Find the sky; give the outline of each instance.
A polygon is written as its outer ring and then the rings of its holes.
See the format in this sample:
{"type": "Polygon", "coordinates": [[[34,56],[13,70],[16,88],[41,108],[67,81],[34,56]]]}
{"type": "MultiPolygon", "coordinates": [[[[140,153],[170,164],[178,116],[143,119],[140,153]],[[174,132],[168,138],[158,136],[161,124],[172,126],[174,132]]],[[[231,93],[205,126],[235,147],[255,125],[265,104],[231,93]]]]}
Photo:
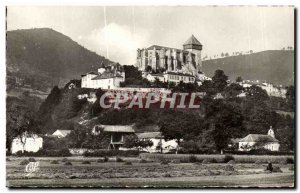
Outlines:
{"type": "Polygon", "coordinates": [[[245,52],[251,50],[255,52],[266,50],[275,50],[294,45],[294,7],[277,7],[233,6],[229,7],[197,6],[148,6],[98,7],[70,6],[66,7],[56,6],[41,6],[33,7],[27,6],[19,7],[10,5],[7,9],[7,30],[25,29],[46,27],[51,28],[68,36],[72,39],[88,49],[108,58],[113,61],[123,64],[131,65],[135,63],[136,59],[136,50],[139,48],[146,48],[152,45],[159,45],[177,48],[181,49],[184,42],[193,34],[203,45],[202,56],[212,56],[222,53],[245,52]]]}

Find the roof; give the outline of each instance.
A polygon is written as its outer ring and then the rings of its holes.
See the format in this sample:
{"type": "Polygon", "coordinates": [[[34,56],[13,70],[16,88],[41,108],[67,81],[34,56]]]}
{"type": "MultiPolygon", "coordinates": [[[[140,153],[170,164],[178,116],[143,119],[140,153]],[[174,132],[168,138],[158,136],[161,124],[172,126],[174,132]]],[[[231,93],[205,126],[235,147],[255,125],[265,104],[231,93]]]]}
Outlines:
{"type": "Polygon", "coordinates": [[[156,50],[167,49],[175,49],[176,51],[181,49],[174,48],[163,46],[155,45],[153,45],[147,48],[149,50],[153,50],[155,47],[156,50]]]}
{"type": "Polygon", "coordinates": [[[151,74],[149,75],[155,76],[159,76],[163,77],[163,74],[151,74]]]}
{"type": "Polygon", "coordinates": [[[202,46],[202,45],[194,36],[193,34],[184,44],[185,45],[198,45],[202,46]]]}
{"type": "Polygon", "coordinates": [[[105,129],[102,131],[107,132],[116,132],[129,133],[133,133],[136,131],[133,129],[133,125],[100,125],[105,129]]]}
{"type": "Polygon", "coordinates": [[[114,73],[109,72],[105,73],[104,71],[104,73],[93,78],[91,79],[94,80],[105,79],[119,77],[120,78],[124,78],[122,76],[114,73]]]}
{"type": "Polygon", "coordinates": [[[190,74],[186,74],[178,72],[167,72],[166,74],[174,75],[187,76],[192,77],[196,77],[190,74]]]}
{"type": "Polygon", "coordinates": [[[71,133],[72,130],[57,130],[52,134],[53,136],[56,132],[60,132],[63,136],[66,136],[71,133]]]}
{"type": "Polygon", "coordinates": [[[142,133],[138,133],[136,134],[139,139],[147,139],[154,138],[158,139],[163,138],[161,134],[161,132],[146,132],[142,133]]]}
{"type": "Polygon", "coordinates": [[[279,142],[278,140],[269,135],[257,134],[251,134],[247,135],[244,139],[243,137],[239,142],[279,142]]]}

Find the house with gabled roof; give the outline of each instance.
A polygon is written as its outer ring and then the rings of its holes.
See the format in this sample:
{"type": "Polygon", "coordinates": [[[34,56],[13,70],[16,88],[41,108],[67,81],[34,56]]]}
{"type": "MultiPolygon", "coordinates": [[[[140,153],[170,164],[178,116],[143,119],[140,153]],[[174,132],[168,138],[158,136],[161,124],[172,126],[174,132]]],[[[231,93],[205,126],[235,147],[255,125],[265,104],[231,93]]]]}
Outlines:
{"type": "Polygon", "coordinates": [[[279,145],[279,140],[275,138],[275,134],[274,131],[271,126],[270,128],[267,135],[259,134],[250,134],[243,138],[239,140],[239,151],[248,151],[254,149],[264,149],[272,151],[279,151],[280,143],[279,145]]]}
{"type": "Polygon", "coordinates": [[[124,143],[124,136],[126,135],[133,134],[135,133],[134,126],[135,125],[104,125],[98,124],[100,125],[95,125],[92,131],[93,134],[98,135],[102,132],[109,134],[110,140],[109,144],[108,145],[108,149],[119,149],[124,143]]]}
{"type": "Polygon", "coordinates": [[[139,140],[148,140],[152,141],[153,145],[150,147],[148,147],[141,150],[151,153],[158,152],[164,153],[168,153],[170,150],[174,150],[178,149],[178,142],[177,144],[176,140],[170,140],[166,141],[164,138],[164,137],[161,132],[145,132],[141,133],[136,133],[137,136],[139,140]]]}
{"type": "Polygon", "coordinates": [[[125,81],[125,73],[118,65],[114,66],[115,65],[111,65],[104,68],[99,68],[97,72],[90,72],[81,76],[81,87],[83,88],[87,88],[100,89],[98,88],[105,89],[115,89],[120,87],[120,83],[125,81]]]}
{"type": "Polygon", "coordinates": [[[64,138],[65,137],[71,133],[71,130],[57,130],[51,135],[59,138],[64,138]]]}

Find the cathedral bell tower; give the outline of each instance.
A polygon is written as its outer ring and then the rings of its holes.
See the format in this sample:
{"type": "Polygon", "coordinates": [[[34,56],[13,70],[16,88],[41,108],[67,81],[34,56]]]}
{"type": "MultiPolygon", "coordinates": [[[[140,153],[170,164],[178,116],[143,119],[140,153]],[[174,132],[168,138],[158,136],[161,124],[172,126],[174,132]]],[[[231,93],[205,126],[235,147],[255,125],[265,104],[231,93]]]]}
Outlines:
{"type": "Polygon", "coordinates": [[[196,74],[198,73],[202,65],[201,56],[202,47],[203,47],[201,43],[193,36],[195,35],[192,35],[183,45],[183,49],[192,53],[195,54],[196,58],[195,57],[196,65],[195,67],[197,71],[196,74]]]}

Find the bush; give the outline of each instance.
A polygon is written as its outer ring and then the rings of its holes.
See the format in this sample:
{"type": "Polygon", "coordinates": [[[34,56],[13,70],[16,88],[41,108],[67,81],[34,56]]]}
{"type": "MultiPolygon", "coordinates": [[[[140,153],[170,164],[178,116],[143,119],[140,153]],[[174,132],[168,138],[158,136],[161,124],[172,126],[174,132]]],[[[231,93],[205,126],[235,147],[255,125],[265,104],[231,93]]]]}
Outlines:
{"type": "Polygon", "coordinates": [[[62,161],[63,162],[67,162],[69,160],[67,158],[63,158],[62,161]]]}
{"type": "Polygon", "coordinates": [[[147,163],[147,160],[143,159],[142,159],[138,162],[141,163],[147,163]]]}
{"type": "Polygon", "coordinates": [[[231,161],[227,162],[227,164],[232,164],[230,165],[235,164],[235,161],[233,160],[229,160],[231,161]]]}
{"type": "Polygon", "coordinates": [[[15,154],[20,157],[24,156],[43,157],[63,157],[70,156],[72,155],[69,150],[68,148],[62,148],[64,149],[56,150],[52,149],[48,150],[46,149],[42,149],[36,152],[30,152],[25,151],[23,152],[19,151],[15,154]]]}
{"type": "Polygon", "coordinates": [[[192,163],[199,161],[198,160],[196,156],[195,155],[191,155],[189,158],[189,162],[192,163]]]}
{"type": "Polygon", "coordinates": [[[140,153],[140,151],[136,150],[120,151],[122,150],[96,150],[92,152],[85,151],[83,155],[87,157],[112,157],[116,156],[125,157],[138,157],[140,153]]]}
{"type": "Polygon", "coordinates": [[[116,162],[123,162],[124,160],[119,157],[116,157],[116,162]]]}
{"type": "Polygon", "coordinates": [[[235,171],[234,166],[232,165],[225,165],[224,170],[227,171],[235,171]]]}
{"type": "Polygon", "coordinates": [[[6,158],[7,163],[8,162],[11,161],[10,158],[6,158]]]}
{"type": "Polygon", "coordinates": [[[53,164],[58,164],[60,163],[56,160],[54,160],[49,163],[53,164]]]}
{"type": "Polygon", "coordinates": [[[74,175],[72,175],[68,177],[70,178],[68,179],[77,179],[78,177],[74,175]]]}
{"type": "Polygon", "coordinates": [[[273,166],[273,168],[272,172],[277,173],[282,173],[282,171],[280,167],[278,166],[273,166]]]}
{"type": "Polygon", "coordinates": [[[36,162],[35,158],[32,158],[32,157],[27,160],[30,162],[36,162]]]}
{"type": "Polygon", "coordinates": [[[162,160],[161,163],[161,165],[169,165],[169,162],[165,160],[162,160]]]}
{"type": "Polygon", "coordinates": [[[255,164],[259,164],[258,165],[260,164],[267,163],[261,160],[257,160],[256,159],[255,164]]]}
{"type": "Polygon", "coordinates": [[[181,163],[181,161],[177,159],[173,160],[172,159],[171,163],[181,163]]]}
{"type": "Polygon", "coordinates": [[[194,164],[198,165],[202,165],[202,163],[200,162],[194,162],[194,164]]]}
{"type": "Polygon", "coordinates": [[[211,162],[207,159],[204,159],[202,162],[202,164],[209,164],[211,162]]]}
{"type": "Polygon", "coordinates": [[[289,167],[290,172],[291,171],[294,171],[294,165],[293,165],[289,167]]]}
{"type": "Polygon", "coordinates": [[[104,159],[99,159],[98,158],[97,163],[103,163],[104,161],[104,159]]]}
{"type": "Polygon", "coordinates": [[[210,160],[209,158],[210,163],[218,163],[218,162],[215,158],[211,158],[210,160]]]}
{"type": "Polygon", "coordinates": [[[108,157],[104,157],[104,162],[108,162],[109,160],[109,158],[108,157]]]}
{"type": "Polygon", "coordinates": [[[65,165],[72,165],[72,163],[68,161],[63,164],[65,165]]]}
{"type": "Polygon", "coordinates": [[[235,159],[232,155],[225,155],[224,159],[223,160],[224,163],[227,163],[232,160],[236,160],[235,159]]]}
{"type": "Polygon", "coordinates": [[[289,164],[294,164],[294,159],[292,158],[286,158],[286,163],[289,164]]]}
{"type": "Polygon", "coordinates": [[[86,160],[81,163],[83,164],[91,164],[91,162],[86,160]]]}
{"type": "Polygon", "coordinates": [[[126,165],[132,165],[132,162],[127,161],[123,164],[126,165]]]}
{"type": "Polygon", "coordinates": [[[29,164],[29,161],[26,159],[25,159],[21,161],[20,164],[21,165],[25,165],[29,164]]]}
{"type": "Polygon", "coordinates": [[[166,173],[162,176],[165,177],[171,177],[171,174],[167,173],[166,173]]]}

